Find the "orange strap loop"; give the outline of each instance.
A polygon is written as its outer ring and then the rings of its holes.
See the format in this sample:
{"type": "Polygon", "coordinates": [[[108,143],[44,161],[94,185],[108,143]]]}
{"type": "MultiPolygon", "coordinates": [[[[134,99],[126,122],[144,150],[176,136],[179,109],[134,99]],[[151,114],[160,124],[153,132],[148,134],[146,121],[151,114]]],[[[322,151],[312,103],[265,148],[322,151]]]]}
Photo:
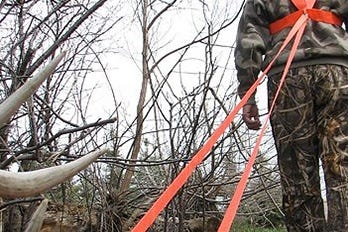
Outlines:
{"type": "Polygon", "coordinates": [[[301,15],[306,14],[308,15],[308,18],[314,21],[327,23],[339,26],[341,26],[343,22],[341,18],[332,12],[318,9],[307,9],[305,8],[292,13],[292,14],[286,16],[270,24],[269,28],[271,34],[274,34],[288,27],[292,27],[295,23],[300,17],[301,15]]]}
{"type": "Polygon", "coordinates": [[[235,217],[245,189],[254,164],[260,147],[261,145],[261,141],[265,133],[269,119],[274,108],[276,100],[285,81],[286,76],[290,68],[290,66],[293,60],[298,46],[303,34],[305,27],[307,24],[308,15],[301,15],[298,20],[292,28],[284,41],[279,51],[259,77],[256,82],[260,83],[269,71],[276,60],[284,49],[290,42],[293,38],[294,41],[287,61],[276,93],[267,115],[259,136],[256,141],[255,147],[252,151],[248,162],[242,175],[241,179],[238,184],[227,209],[224,217],[217,232],[229,232],[235,217]]]}
{"type": "Polygon", "coordinates": [[[261,143],[262,138],[265,133],[266,127],[277,98],[293,59],[297,48],[301,39],[309,18],[316,21],[326,22],[337,25],[341,20],[335,15],[327,11],[311,9],[316,0],[291,0],[297,8],[302,9],[292,14],[296,15],[290,17],[282,23],[275,22],[273,30],[278,31],[288,26],[292,27],[278,52],[264,71],[258,78],[237,105],[229,114],[223,122],[219,126],[203,146],[192,158],[168,187],[163,192],[148,211],[131,231],[134,232],[143,232],[147,231],[160,213],[163,210],[189,178],[192,173],[196,168],[204,159],[219,138],[229,126],[238,112],[239,112],[264,78],[280,54],[293,38],[294,40],[283,74],[274,99],[271,105],[266,119],[251,155],[233,196],[218,230],[218,232],[229,232],[233,222],[244,191],[254,163],[256,159],[261,143]],[[332,14],[334,17],[328,16],[332,14]]]}

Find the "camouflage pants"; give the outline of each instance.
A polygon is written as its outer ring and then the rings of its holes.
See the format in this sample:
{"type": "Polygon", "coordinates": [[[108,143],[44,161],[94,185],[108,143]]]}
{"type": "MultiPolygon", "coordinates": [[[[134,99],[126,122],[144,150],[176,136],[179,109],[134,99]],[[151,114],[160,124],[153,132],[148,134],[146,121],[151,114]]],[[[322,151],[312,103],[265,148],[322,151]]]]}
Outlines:
{"type": "MultiPolygon", "coordinates": [[[[285,222],[289,232],[302,231],[318,232],[323,231],[348,232],[348,226],[348,68],[336,65],[315,65],[291,69],[285,83],[277,100],[271,119],[272,128],[278,154],[278,162],[280,170],[283,195],[283,207],[285,215],[285,222]],[[327,220],[325,220],[323,202],[320,189],[319,164],[319,158],[322,162],[324,171],[328,212],[327,220]]],[[[270,101],[273,97],[280,77],[277,75],[269,77],[268,86],[270,101]]]]}

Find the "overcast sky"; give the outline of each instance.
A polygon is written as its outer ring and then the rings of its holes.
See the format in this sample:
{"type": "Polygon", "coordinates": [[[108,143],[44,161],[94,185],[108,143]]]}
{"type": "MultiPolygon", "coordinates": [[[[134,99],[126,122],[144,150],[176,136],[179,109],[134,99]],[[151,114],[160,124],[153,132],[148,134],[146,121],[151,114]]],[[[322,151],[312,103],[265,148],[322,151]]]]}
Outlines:
{"type": "MultiPolygon", "coordinates": [[[[141,44],[142,40],[139,22],[135,21],[131,21],[133,17],[132,12],[132,7],[129,3],[128,7],[122,8],[126,13],[122,23],[114,30],[117,47],[119,47],[119,53],[109,55],[105,62],[108,68],[108,75],[118,101],[124,107],[128,108],[130,113],[134,113],[138,99],[141,83],[141,71],[139,68],[142,47],[141,44]]],[[[203,13],[199,1],[184,0],[180,5],[180,8],[167,13],[157,28],[156,34],[152,35],[158,42],[158,47],[165,51],[179,47],[193,40],[197,33],[204,25],[203,13]]],[[[217,1],[213,0],[206,0],[207,6],[206,8],[209,15],[204,16],[218,23],[222,15],[228,18],[234,17],[240,7],[242,0],[221,0],[217,1]]],[[[94,113],[91,117],[100,118],[106,112],[111,111],[110,107],[111,93],[104,77],[98,77],[97,80],[99,88],[96,89],[93,100],[93,107],[99,113],[94,113]]],[[[220,35],[218,43],[222,45],[232,46],[235,39],[235,33],[238,22],[238,19],[231,25],[220,35]]],[[[189,76],[186,80],[192,80],[186,84],[194,86],[197,82],[197,78],[189,76]]],[[[189,65],[193,67],[198,64],[192,60],[189,65]]],[[[230,49],[225,49],[226,54],[230,49]]],[[[202,54],[197,54],[199,59],[202,54]]],[[[229,65],[233,66],[232,61],[229,65]]],[[[93,74],[98,76],[98,73],[93,74]]]]}

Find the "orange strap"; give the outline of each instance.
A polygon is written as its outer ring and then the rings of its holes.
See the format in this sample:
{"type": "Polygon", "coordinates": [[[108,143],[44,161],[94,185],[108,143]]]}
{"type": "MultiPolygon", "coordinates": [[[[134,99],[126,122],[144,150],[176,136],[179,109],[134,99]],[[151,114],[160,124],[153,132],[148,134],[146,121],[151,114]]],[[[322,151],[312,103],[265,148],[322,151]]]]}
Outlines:
{"type": "Polygon", "coordinates": [[[257,156],[261,142],[266,130],[268,122],[272,112],[275,105],[276,100],[279,94],[284,82],[292,61],[295,55],[297,47],[303,34],[305,27],[307,23],[308,16],[302,15],[296,23],[289,33],[282,46],[277,54],[259,78],[259,79],[263,79],[268,72],[280,53],[290,41],[294,36],[296,36],[291,50],[285,67],[282,76],[276,93],[267,115],[266,120],[262,128],[259,136],[256,141],[255,147],[252,151],[251,155],[240,180],[233,195],[232,199],[226,211],[223,219],[217,232],[229,232],[233,222],[236,214],[244,191],[253,166],[257,156]]]}
{"type": "MultiPolygon", "coordinates": [[[[296,52],[298,46],[302,37],[309,18],[309,14],[303,14],[303,12],[295,22],[289,33],[283,43],[280,49],[268,66],[266,68],[259,78],[259,79],[263,79],[270,69],[273,64],[280,54],[293,38],[295,37],[292,47],[290,51],[289,56],[287,61],[276,93],[266,118],[266,123],[264,123],[259,136],[256,141],[256,144],[252,152],[243,174],[236,188],[236,190],[228,207],[218,230],[218,232],[229,232],[238,209],[243,193],[247,184],[248,179],[252,170],[252,167],[256,159],[261,141],[266,129],[267,123],[270,117],[275,105],[276,100],[279,94],[284,82],[296,52]]],[[[315,0],[293,0],[294,4],[298,7],[309,9],[313,7],[315,0]]]]}
{"type": "MultiPolygon", "coordinates": [[[[274,99],[272,103],[267,117],[266,122],[262,128],[260,135],[256,142],[256,143],[241,179],[237,186],[235,193],[227,209],[223,220],[219,228],[218,232],[229,232],[232,224],[249,177],[259,149],[261,141],[266,129],[267,122],[275,105],[275,101],[280,91],[295,54],[298,45],[301,39],[309,18],[309,14],[301,14],[290,31],[277,54],[257,80],[254,83],[234,109],[229,114],[219,127],[214,132],[204,145],[192,158],[168,187],[164,191],[148,211],[131,231],[134,232],[143,232],[147,231],[161,211],[162,211],[176,194],[179,189],[183,186],[197,166],[202,162],[217,140],[228,127],[233,120],[235,116],[246,103],[257,87],[263,80],[273,64],[280,54],[293,38],[296,37],[293,45],[274,99]]],[[[315,0],[296,0],[301,7],[309,9],[313,7],[315,0]]]]}
{"type": "Polygon", "coordinates": [[[290,14],[274,22],[269,25],[269,29],[271,34],[274,34],[288,27],[292,27],[302,14],[308,14],[308,18],[314,21],[322,22],[340,26],[342,25],[343,21],[341,18],[332,12],[318,9],[310,9],[302,8],[297,11],[290,14]]]}
{"type": "Polygon", "coordinates": [[[207,141],[203,146],[192,158],[173,181],[154,203],[152,206],[131,231],[134,232],[146,232],[153,223],[159,214],[167,205],[176,194],[181,187],[183,186],[197,166],[202,162],[208,153],[212,148],[218,139],[224,132],[232,122],[236,115],[246,103],[262,80],[260,77],[247,92],[245,95],[233,110],[229,114],[226,118],[213,133],[207,141]]]}
{"type": "MultiPolygon", "coordinates": [[[[131,231],[134,232],[144,232],[148,230],[160,213],[167,205],[176,194],[181,187],[183,186],[197,166],[201,163],[218,139],[231,123],[236,115],[243,107],[259,85],[264,79],[266,75],[275,61],[294,36],[306,19],[305,16],[299,18],[299,23],[296,24],[286,39],[278,52],[260,77],[253,84],[241,100],[214,132],[204,145],[192,158],[168,187],[163,192],[146,213],[131,231]]],[[[240,182],[237,187],[234,197],[219,228],[219,232],[227,232],[232,224],[236,212],[238,208],[240,199],[244,191],[246,183],[257,155],[262,137],[264,133],[266,124],[265,124],[262,129],[260,136],[249,160],[240,182]]]]}

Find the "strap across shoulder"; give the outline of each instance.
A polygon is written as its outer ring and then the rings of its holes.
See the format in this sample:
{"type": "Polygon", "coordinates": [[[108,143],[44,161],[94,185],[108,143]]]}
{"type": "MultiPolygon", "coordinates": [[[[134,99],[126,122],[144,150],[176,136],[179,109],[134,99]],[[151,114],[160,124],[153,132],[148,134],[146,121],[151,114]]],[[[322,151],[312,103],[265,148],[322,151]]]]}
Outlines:
{"type": "Polygon", "coordinates": [[[340,26],[342,25],[342,20],[339,16],[332,12],[313,8],[314,4],[315,4],[316,0],[291,0],[298,10],[274,22],[269,25],[270,33],[273,34],[277,33],[282,30],[288,27],[292,27],[301,16],[301,15],[306,14],[308,15],[308,18],[314,21],[327,23],[340,26]]]}

